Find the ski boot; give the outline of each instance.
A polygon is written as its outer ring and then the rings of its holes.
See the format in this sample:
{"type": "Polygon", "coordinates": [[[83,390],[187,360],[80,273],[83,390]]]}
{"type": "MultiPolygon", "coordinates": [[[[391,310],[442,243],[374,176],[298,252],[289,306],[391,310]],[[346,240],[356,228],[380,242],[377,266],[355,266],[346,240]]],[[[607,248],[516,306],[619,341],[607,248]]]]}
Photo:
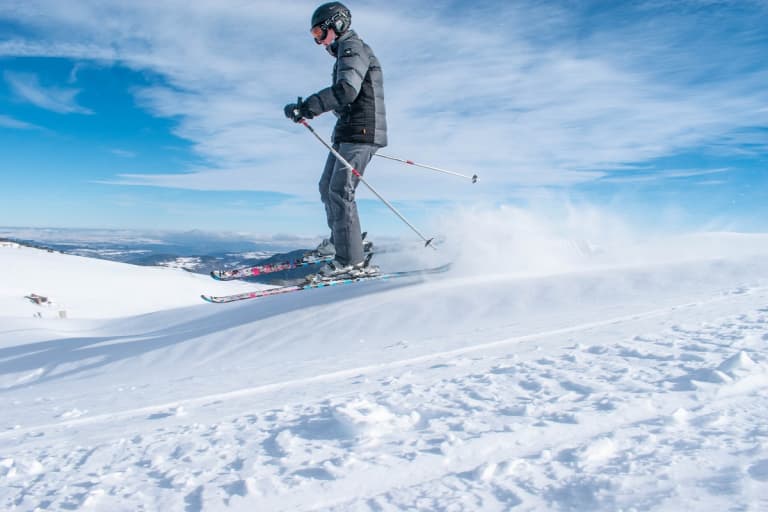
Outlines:
{"type": "MultiPolygon", "coordinates": [[[[336,253],[334,245],[329,238],[325,238],[315,249],[304,254],[303,261],[308,262],[314,262],[320,260],[332,260],[336,253]]],[[[367,232],[362,233],[363,245],[364,258],[373,253],[373,242],[365,240],[367,232]]]]}
{"type": "Polygon", "coordinates": [[[332,281],[350,279],[358,279],[376,276],[380,274],[379,267],[370,263],[374,253],[368,253],[363,262],[353,265],[344,265],[334,259],[321,267],[317,273],[310,275],[306,278],[308,282],[316,283],[326,281],[332,281]]]}

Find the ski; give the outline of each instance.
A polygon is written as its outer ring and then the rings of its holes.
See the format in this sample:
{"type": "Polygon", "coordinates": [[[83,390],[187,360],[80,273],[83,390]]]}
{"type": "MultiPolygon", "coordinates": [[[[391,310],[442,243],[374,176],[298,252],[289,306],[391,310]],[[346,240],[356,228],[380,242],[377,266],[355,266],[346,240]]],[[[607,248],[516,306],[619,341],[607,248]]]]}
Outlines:
{"type": "Polygon", "coordinates": [[[308,256],[278,263],[264,264],[227,270],[214,270],[209,273],[214,280],[225,281],[240,279],[289,270],[307,266],[321,264],[333,260],[333,256],[318,257],[308,256]]]}
{"type": "Polygon", "coordinates": [[[309,282],[293,285],[289,285],[268,289],[223,296],[217,296],[201,295],[201,298],[207,302],[214,303],[227,303],[250,299],[254,299],[313,289],[347,285],[370,281],[387,280],[417,276],[447,272],[451,267],[450,263],[437,267],[407,271],[391,272],[370,276],[347,278],[342,278],[313,282],[309,282]]]}

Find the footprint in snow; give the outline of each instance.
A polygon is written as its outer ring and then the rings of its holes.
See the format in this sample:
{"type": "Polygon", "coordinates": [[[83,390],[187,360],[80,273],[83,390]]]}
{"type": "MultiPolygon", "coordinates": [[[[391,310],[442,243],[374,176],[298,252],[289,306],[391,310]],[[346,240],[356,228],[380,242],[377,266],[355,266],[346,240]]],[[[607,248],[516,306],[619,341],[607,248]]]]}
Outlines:
{"type": "Polygon", "coordinates": [[[293,475],[308,479],[329,481],[337,479],[330,472],[323,468],[308,468],[306,469],[301,469],[293,472],[293,475]]]}
{"type": "Polygon", "coordinates": [[[498,375],[511,374],[515,373],[518,370],[513,366],[496,366],[496,367],[491,368],[490,373],[498,375]]]}
{"type": "Polygon", "coordinates": [[[529,391],[538,392],[542,390],[543,386],[539,383],[535,381],[531,380],[527,380],[525,381],[521,381],[519,385],[523,388],[529,391]]]}
{"type": "Polygon", "coordinates": [[[594,391],[591,387],[570,381],[564,381],[560,382],[560,386],[566,390],[570,391],[587,396],[590,395],[594,391]]]}
{"type": "Polygon", "coordinates": [[[555,414],[546,415],[541,418],[544,420],[564,424],[579,424],[578,418],[574,414],[568,413],[553,413],[555,414]]]}

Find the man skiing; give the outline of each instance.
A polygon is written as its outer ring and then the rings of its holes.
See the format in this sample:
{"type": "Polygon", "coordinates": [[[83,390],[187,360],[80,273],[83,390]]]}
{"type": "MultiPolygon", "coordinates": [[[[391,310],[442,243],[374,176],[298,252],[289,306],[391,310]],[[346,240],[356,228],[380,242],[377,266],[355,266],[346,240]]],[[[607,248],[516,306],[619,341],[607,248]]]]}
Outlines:
{"type": "MultiPolygon", "coordinates": [[[[369,46],[351,29],[351,12],[340,2],[331,2],[319,6],[313,13],[310,32],[317,44],[322,45],[336,60],[333,70],[332,85],[306,98],[285,106],[285,116],[296,122],[312,118],[332,110],[338,119],[333,134],[333,146],[361,175],[378,149],[387,145],[387,140],[382,71],[378,60],[369,46]]],[[[312,254],[316,256],[334,256],[333,260],[321,268],[317,275],[320,279],[337,277],[375,275],[379,269],[366,263],[360,224],[355,198],[355,190],[359,181],[331,152],[327,159],[319,184],[321,199],[325,207],[328,225],[331,231],[330,238],[324,240],[312,254]]]]}

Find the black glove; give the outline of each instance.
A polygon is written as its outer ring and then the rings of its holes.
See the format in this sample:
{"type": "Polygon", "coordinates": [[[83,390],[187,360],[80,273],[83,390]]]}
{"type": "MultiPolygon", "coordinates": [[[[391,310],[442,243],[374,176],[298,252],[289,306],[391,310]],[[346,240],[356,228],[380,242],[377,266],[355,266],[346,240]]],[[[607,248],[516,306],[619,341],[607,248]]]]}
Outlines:
{"type": "Polygon", "coordinates": [[[298,103],[292,103],[288,104],[284,107],[284,111],[286,118],[290,119],[296,123],[300,122],[304,117],[301,113],[301,103],[300,98],[298,103]]]}
{"type": "MultiPolygon", "coordinates": [[[[286,117],[297,123],[304,119],[311,119],[315,116],[310,109],[307,101],[302,101],[302,97],[299,97],[296,103],[287,104],[284,108],[284,112],[286,117]]],[[[312,97],[307,99],[312,99],[312,97]]]]}
{"type": "Polygon", "coordinates": [[[322,104],[317,94],[313,94],[303,101],[301,97],[299,97],[296,103],[292,103],[285,106],[284,109],[285,116],[297,123],[304,119],[312,119],[323,112],[322,104]]]}

